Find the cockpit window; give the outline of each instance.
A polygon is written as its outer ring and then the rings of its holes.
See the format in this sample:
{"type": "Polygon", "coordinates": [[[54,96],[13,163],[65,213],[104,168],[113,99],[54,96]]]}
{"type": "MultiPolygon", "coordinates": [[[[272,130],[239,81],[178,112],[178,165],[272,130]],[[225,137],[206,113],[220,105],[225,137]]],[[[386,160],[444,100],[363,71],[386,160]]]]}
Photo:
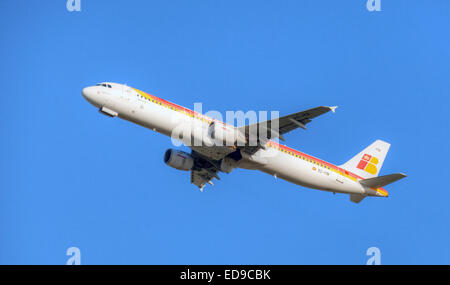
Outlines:
{"type": "Polygon", "coordinates": [[[95,85],[97,86],[101,86],[109,88],[113,88],[112,87],[110,84],[100,83],[95,85]]]}

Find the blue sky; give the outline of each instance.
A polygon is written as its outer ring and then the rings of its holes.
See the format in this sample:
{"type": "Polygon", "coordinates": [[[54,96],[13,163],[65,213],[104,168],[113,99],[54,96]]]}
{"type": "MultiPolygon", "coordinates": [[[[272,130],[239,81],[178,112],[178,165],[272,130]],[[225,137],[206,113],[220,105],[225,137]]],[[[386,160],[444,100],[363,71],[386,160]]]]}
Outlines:
{"type": "Polygon", "coordinates": [[[0,166],[0,264],[65,264],[67,247],[80,247],[82,264],[366,264],[366,250],[373,246],[380,248],[382,264],[444,264],[450,262],[449,188],[446,182],[449,171],[449,142],[450,72],[450,1],[382,1],[382,11],[369,13],[364,0],[350,1],[116,1],[82,0],[82,12],[67,12],[65,1],[3,0],[0,4],[0,74],[2,90],[0,100],[1,155],[0,166]],[[258,172],[237,169],[201,194],[190,182],[189,174],[167,167],[162,161],[163,152],[172,145],[169,138],[127,122],[102,116],[81,97],[81,88],[102,81],[124,83],[190,108],[194,102],[203,102],[203,110],[277,110],[283,115],[322,105],[339,105],[337,112],[320,117],[310,124],[307,131],[299,130],[285,136],[289,146],[337,164],[343,163],[375,140],[382,139],[393,144],[380,174],[403,172],[409,177],[387,187],[391,198],[367,198],[360,204],[352,204],[347,196],[306,189],[258,172]]]}

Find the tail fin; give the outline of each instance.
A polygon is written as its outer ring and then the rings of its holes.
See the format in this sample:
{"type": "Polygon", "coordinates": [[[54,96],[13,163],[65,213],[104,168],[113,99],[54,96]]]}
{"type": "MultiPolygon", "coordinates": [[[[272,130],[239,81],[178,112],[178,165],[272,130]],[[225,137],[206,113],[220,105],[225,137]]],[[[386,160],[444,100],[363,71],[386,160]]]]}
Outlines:
{"type": "Polygon", "coordinates": [[[381,168],[388,151],[390,147],[390,144],[381,140],[377,140],[365,149],[341,166],[344,169],[352,172],[365,179],[377,177],[381,168]]]}

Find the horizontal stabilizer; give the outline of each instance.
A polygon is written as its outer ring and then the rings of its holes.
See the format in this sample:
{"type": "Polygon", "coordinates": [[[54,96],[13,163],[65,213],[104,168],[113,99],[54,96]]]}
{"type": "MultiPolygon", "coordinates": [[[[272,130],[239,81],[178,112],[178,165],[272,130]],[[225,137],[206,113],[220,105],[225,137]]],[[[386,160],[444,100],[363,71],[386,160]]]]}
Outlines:
{"type": "Polygon", "coordinates": [[[373,188],[379,188],[397,181],[401,179],[406,177],[406,175],[402,173],[397,173],[395,174],[391,174],[383,176],[360,180],[359,183],[365,186],[373,188]]]}

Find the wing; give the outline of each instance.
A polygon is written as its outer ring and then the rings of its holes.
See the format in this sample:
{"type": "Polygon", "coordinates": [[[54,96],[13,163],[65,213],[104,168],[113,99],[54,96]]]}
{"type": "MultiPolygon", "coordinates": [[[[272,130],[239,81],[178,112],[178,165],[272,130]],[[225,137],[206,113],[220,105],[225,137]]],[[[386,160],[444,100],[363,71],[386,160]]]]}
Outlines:
{"type": "Polygon", "coordinates": [[[250,133],[265,131],[267,132],[267,138],[269,139],[278,137],[282,140],[284,140],[283,134],[287,133],[295,129],[300,128],[306,129],[306,124],[312,121],[312,119],[319,116],[331,111],[335,112],[337,106],[331,107],[322,106],[300,112],[278,118],[238,128],[240,131],[246,134],[247,138],[250,133]]]}
{"type": "Polygon", "coordinates": [[[204,157],[206,157],[213,160],[219,160],[223,158],[236,150],[234,147],[222,146],[190,146],[191,149],[195,152],[202,155],[204,157]]]}
{"type": "MultiPolygon", "coordinates": [[[[312,121],[312,119],[330,111],[334,112],[337,107],[328,107],[322,106],[271,120],[270,120],[237,128],[237,131],[245,136],[247,143],[252,141],[254,137],[258,141],[254,144],[251,143],[243,147],[246,152],[253,153],[266,144],[268,139],[279,138],[284,141],[283,134],[287,133],[295,129],[300,128],[306,129],[306,124],[312,121]]],[[[219,160],[223,158],[236,150],[236,147],[218,146],[212,146],[208,147],[202,146],[190,146],[192,150],[210,159],[219,160]]]]}
{"type": "Polygon", "coordinates": [[[219,180],[221,179],[218,175],[219,169],[220,167],[217,161],[210,159],[199,153],[195,151],[192,151],[191,155],[194,159],[194,166],[191,172],[191,183],[199,187],[202,192],[206,183],[213,185],[212,180],[215,178],[219,180]]]}
{"type": "MultiPolygon", "coordinates": [[[[306,124],[312,121],[313,118],[317,117],[326,113],[330,111],[335,112],[336,107],[338,106],[330,107],[320,106],[322,107],[318,107],[304,111],[282,117],[279,118],[279,132],[281,135],[289,132],[300,127],[301,128],[306,129],[306,124]]],[[[268,125],[272,125],[272,121],[268,121],[268,125]]]]}
{"type": "Polygon", "coordinates": [[[213,173],[209,172],[204,169],[199,169],[201,170],[191,170],[191,183],[199,187],[201,192],[203,189],[206,183],[210,183],[208,184],[214,185],[212,182],[213,179],[216,178],[217,174],[218,171],[214,171],[213,173]]]}

